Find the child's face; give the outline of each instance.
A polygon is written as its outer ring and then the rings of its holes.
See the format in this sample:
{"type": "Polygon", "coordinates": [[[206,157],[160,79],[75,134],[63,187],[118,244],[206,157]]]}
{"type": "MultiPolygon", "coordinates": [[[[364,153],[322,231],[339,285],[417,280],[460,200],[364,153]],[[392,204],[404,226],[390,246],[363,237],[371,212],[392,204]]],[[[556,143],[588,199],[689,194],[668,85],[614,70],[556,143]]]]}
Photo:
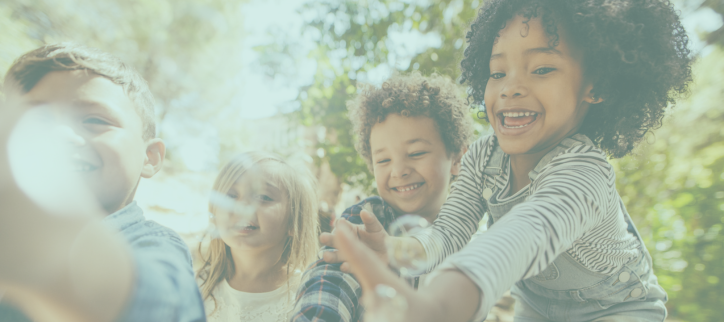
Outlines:
{"type": "Polygon", "coordinates": [[[259,250],[278,249],[283,249],[285,242],[289,236],[289,215],[287,209],[287,197],[281,188],[271,175],[279,165],[272,162],[268,162],[256,165],[251,169],[246,171],[234,184],[227,193],[227,197],[232,199],[237,203],[233,211],[217,208],[214,221],[223,241],[232,249],[255,249],[259,250]]]}
{"type": "Polygon", "coordinates": [[[489,118],[503,150],[510,155],[523,154],[532,154],[545,152],[557,145],[562,139],[575,133],[578,129],[592,100],[590,93],[592,85],[584,79],[584,72],[581,65],[582,59],[582,51],[573,49],[567,41],[564,28],[558,27],[559,45],[553,48],[549,47],[549,39],[541,25],[540,19],[534,17],[526,24],[523,16],[517,16],[506,23],[492,49],[490,64],[491,75],[485,91],[485,102],[489,118]]]}
{"type": "Polygon", "coordinates": [[[93,192],[105,210],[111,213],[125,206],[132,198],[141,176],[150,177],[159,169],[163,158],[163,143],[157,139],[146,141],[142,138],[142,122],[132,103],[121,86],[104,77],[78,70],[76,71],[57,71],[49,73],[40,80],[34,88],[20,98],[28,106],[45,106],[51,111],[53,122],[57,127],[56,131],[49,130],[47,135],[61,135],[70,147],[72,171],[77,172],[93,192]]]}
{"type": "Polygon", "coordinates": [[[384,121],[373,126],[371,130],[370,140],[373,168],[378,191],[381,197],[400,213],[407,214],[417,214],[429,219],[434,219],[438,213],[447,196],[447,189],[452,175],[458,175],[460,155],[448,155],[445,145],[433,119],[424,116],[416,117],[406,117],[396,114],[390,114],[384,121]]]}

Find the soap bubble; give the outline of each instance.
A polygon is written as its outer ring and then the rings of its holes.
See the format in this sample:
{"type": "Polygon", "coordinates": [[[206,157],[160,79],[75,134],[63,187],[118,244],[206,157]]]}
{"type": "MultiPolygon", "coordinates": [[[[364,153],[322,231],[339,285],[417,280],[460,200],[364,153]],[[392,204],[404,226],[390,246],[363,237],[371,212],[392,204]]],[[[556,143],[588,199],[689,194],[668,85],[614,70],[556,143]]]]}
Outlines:
{"type": "MultiPolygon", "coordinates": [[[[419,275],[425,272],[427,262],[425,251],[418,245],[411,243],[402,241],[396,238],[387,238],[387,251],[391,265],[399,269],[402,275],[419,275]]],[[[398,218],[389,225],[389,235],[392,237],[410,237],[423,230],[431,224],[425,219],[417,215],[405,215],[398,218]]]]}
{"type": "Polygon", "coordinates": [[[365,321],[384,322],[397,322],[404,321],[408,306],[407,300],[393,288],[383,284],[379,284],[375,287],[375,291],[373,294],[365,296],[365,321]]]}
{"type": "Polygon", "coordinates": [[[77,153],[72,133],[70,127],[53,112],[52,107],[43,105],[28,109],[18,121],[8,139],[7,148],[9,166],[18,188],[39,206],[51,214],[75,215],[86,214],[91,210],[99,212],[97,200],[74,168],[74,158],[77,153]]]}

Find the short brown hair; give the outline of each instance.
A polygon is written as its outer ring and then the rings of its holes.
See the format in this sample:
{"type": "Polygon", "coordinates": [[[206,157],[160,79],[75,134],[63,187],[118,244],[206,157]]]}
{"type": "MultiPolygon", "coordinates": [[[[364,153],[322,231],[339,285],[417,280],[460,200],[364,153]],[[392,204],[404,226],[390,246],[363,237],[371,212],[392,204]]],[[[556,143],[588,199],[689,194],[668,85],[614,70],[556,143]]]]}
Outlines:
{"type": "Polygon", "coordinates": [[[109,79],[118,85],[122,86],[126,94],[134,104],[143,124],[143,139],[149,139],[155,137],[155,100],[146,82],[138,72],[115,56],[97,49],[72,43],[63,43],[59,44],[46,45],[26,53],[17,59],[9,69],[5,77],[3,89],[6,93],[11,90],[27,93],[47,74],[54,71],[86,70],[109,79]]]}
{"type": "Polygon", "coordinates": [[[360,155],[364,158],[370,168],[372,167],[371,156],[370,136],[372,127],[376,124],[384,121],[389,114],[398,114],[406,117],[425,116],[434,120],[448,154],[459,153],[465,149],[473,135],[473,125],[471,117],[467,113],[468,108],[457,87],[449,78],[434,74],[428,77],[423,77],[418,71],[407,75],[396,74],[383,83],[381,87],[364,84],[360,86],[360,91],[357,97],[347,103],[350,118],[357,136],[355,147],[360,155]]]}

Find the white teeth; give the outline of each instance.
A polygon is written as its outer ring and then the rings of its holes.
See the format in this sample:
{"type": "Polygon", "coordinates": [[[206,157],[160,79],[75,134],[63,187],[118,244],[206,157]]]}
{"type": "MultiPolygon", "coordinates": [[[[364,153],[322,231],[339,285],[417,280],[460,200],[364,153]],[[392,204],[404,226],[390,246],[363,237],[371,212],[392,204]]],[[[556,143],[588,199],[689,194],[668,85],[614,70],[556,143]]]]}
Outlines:
{"type": "Polygon", "coordinates": [[[398,188],[397,191],[400,192],[404,192],[416,189],[420,186],[422,185],[420,184],[416,184],[411,186],[410,186],[406,188],[398,188]]]}
{"type": "Polygon", "coordinates": [[[527,123],[529,124],[526,124],[518,126],[513,126],[503,125],[504,127],[512,129],[525,127],[529,125],[531,123],[527,123]]]}
{"type": "Polygon", "coordinates": [[[518,117],[531,116],[535,116],[538,114],[534,112],[505,112],[501,114],[505,117],[518,117]]]}

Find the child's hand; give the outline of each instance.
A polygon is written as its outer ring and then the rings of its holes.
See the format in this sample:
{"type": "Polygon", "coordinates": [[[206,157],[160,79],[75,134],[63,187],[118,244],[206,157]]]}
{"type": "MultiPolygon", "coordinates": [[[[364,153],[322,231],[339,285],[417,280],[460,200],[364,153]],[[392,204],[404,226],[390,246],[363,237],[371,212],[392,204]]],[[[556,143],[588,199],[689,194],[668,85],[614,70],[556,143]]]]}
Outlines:
{"type": "Polygon", "coordinates": [[[363,289],[363,301],[365,308],[366,321],[442,321],[446,320],[439,306],[428,293],[416,292],[400,278],[390,271],[374,252],[358,243],[351,225],[337,226],[336,239],[336,245],[340,248],[338,253],[349,259],[347,263],[363,289]],[[379,290],[387,290],[381,294],[379,290]]]}
{"type": "MultiPolygon", "coordinates": [[[[360,216],[364,225],[355,225],[341,218],[335,222],[335,229],[330,233],[324,233],[320,235],[320,242],[324,245],[331,247],[336,248],[336,243],[338,232],[340,226],[345,226],[357,236],[357,240],[361,241],[371,249],[385,264],[388,261],[387,256],[386,239],[389,237],[383,226],[375,216],[366,210],[362,210],[360,216]]],[[[326,251],[323,256],[324,260],[329,263],[345,262],[345,257],[338,252],[330,251],[326,251]]],[[[349,264],[343,263],[341,269],[346,272],[349,272],[349,264]]]]}
{"type": "Polygon", "coordinates": [[[8,147],[9,138],[19,119],[23,115],[23,110],[14,104],[4,104],[0,106],[0,191],[6,191],[5,189],[12,187],[16,188],[9,164],[8,147]]]}

